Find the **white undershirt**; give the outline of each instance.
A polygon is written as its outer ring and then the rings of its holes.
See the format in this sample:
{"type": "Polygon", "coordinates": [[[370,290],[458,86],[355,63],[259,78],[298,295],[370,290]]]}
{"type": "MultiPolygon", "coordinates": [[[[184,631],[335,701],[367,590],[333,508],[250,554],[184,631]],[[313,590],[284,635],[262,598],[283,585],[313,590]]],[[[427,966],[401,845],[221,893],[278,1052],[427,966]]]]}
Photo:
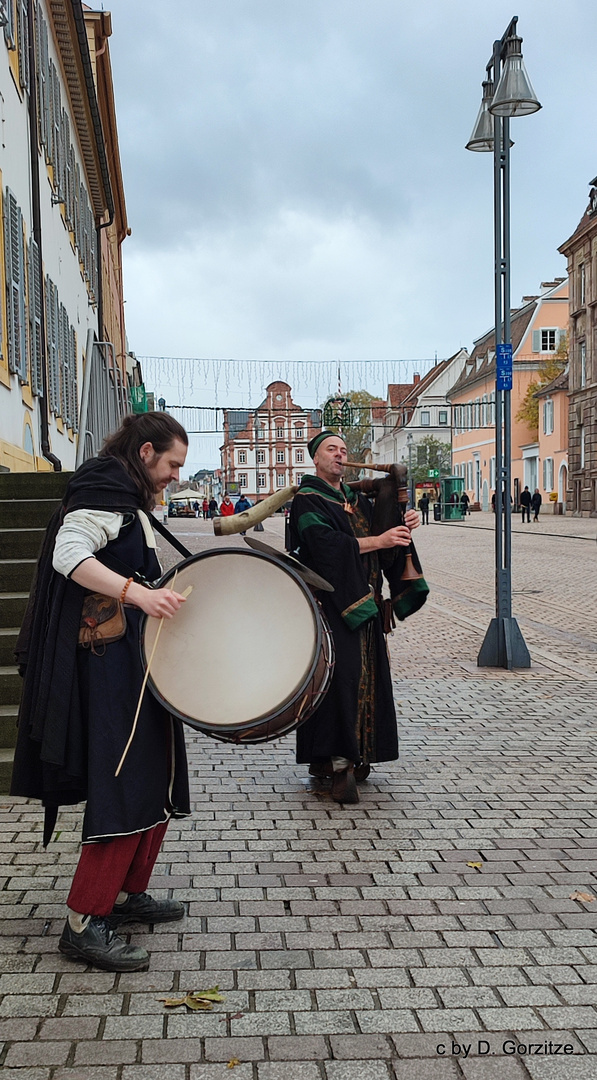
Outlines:
{"type": "MultiPolygon", "coordinates": [[[[116,539],[119,534],[124,518],[124,514],[96,510],[80,509],[67,514],[56,538],[53,556],[53,568],[67,577],[84,561],[106,546],[109,541],[116,539]]],[[[141,522],[147,547],[156,548],[155,537],[147,516],[143,511],[138,509],[137,513],[141,522]]]]}

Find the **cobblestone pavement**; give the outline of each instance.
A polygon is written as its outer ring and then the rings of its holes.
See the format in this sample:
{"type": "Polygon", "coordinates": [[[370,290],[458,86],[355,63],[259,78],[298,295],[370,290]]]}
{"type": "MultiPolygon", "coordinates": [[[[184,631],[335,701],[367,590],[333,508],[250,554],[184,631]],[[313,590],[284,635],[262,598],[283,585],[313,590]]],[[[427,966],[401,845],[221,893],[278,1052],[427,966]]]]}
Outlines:
{"type": "MultiPolygon", "coordinates": [[[[556,519],[514,530],[515,612],[534,658],[531,672],[479,671],[474,662],[493,607],[491,518],[473,515],[464,525],[421,528],[418,543],[433,594],[424,610],[396,630],[390,644],[401,740],[401,760],[375,768],[357,806],[343,808],[331,802],[327,785],[307,778],[305,767],[294,765],[291,740],[240,750],[190,733],[188,739],[195,813],[170,829],[151,886],[155,895],[175,895],[189,902],[184,923],[132,930],[132,939],[151,951],[150,972],[117,976],[73,965],[55,951],[64,916],[64,898],[78,852],[79,813],[61,813],[54,842],[42,850],[40,809],[21,800],[2,799],[0,1035],[4,1078],[27,1080],[346,1080],[592,1080],[597,1074],[597,901],[570,899],[574,892],[597,893],[595,766],[596,619],[594,522],[556,519]],[[209,988],[218,983],[227,1000],[209,1013],[166,1012],[161,999],[168,993],[209,988]]],[[[211,539],[202,521],[173,524],[191,550],[241,541],[211,539]]],[[[279,546],[282,528],[277,520],[260,537],[279,546]]]]}

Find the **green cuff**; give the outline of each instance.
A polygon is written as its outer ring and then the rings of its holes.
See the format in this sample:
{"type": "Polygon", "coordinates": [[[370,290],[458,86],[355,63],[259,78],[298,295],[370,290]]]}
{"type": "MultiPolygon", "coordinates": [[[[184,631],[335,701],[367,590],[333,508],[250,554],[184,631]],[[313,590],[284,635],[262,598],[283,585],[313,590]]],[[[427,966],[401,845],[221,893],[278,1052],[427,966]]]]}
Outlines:
{"type": "Polygon", "coordinates": [[[379,614],[377,605],[373,597],[370,595],[358,602],[342,613],[342,617],[350,630],[355,630],[379,614]]]}
{"type": "Polygon", "coordinates": [[[425,602],[430,590],[424,578],[419,578],[408,583],[407,588],[397,596],[392,598],[392,604],[395,616],[400,622],[420,609],[425,602]]]}

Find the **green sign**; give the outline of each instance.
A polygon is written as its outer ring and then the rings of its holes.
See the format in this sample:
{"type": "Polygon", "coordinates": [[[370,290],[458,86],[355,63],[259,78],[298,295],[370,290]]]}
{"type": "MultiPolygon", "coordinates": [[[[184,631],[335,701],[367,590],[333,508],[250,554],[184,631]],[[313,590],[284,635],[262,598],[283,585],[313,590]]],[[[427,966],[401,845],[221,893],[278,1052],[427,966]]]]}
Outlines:
{"type": "Polygon", "coordinates": [[[438,469],[429,469],[428,472],[428,478],[434,479],[435,478],[439,478],[440,474],[440,470],[438,469]]]}

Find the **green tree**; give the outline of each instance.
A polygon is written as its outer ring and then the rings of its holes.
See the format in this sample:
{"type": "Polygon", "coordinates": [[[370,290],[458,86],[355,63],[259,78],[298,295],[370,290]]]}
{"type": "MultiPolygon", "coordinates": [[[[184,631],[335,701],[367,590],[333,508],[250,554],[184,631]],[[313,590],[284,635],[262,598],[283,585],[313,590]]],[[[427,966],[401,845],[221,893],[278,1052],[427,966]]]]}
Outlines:
{"type": "Polygon", "coordinates": [[[517,422],[524,422],[532,433],[536,436],[538,432],[539,420],[539,401],[535,395],[537,391],[546,386],[563,371],[568,360],[568,334],[562,336],[556,351],[547,355],[540,365],[537,379],[533,379],[529,384],[516,416],[517,422]]]}
{"type": "MultiPolygon", "coordinates": [[[[414,483],[421,483],[429,479],[429,470],[439,470],[440,477],[451,475],[451,444],[439,440],[430,434],[412,447],[411,458],[411,465],[412,479],[414,483]]],[[[403,458],[408,464],[408,457],[403,458]]]]}
{"type": "MultiPolygon", "coordinates": [[[[325,413],[326,405],[331,404],[334,411],[338,412],[335,403],[341,399],[348,404],[345,412],[349,417],[349,422],[341,425],[334,422],[327,424],[324,419],[325,426],[337,433],[342,426],[342,434],[347,446],[348,460],[358,462],[363,460],[363,455],[371,446],[372,429],[371,418],[371,403],[377,399],[365,390],[352,391],[339,395],[333,395],[329,397],[323,407],[325,413]]],[[[350,480],[357,478],[359,470],[347,469],[345,479],[350,480]]]]}

